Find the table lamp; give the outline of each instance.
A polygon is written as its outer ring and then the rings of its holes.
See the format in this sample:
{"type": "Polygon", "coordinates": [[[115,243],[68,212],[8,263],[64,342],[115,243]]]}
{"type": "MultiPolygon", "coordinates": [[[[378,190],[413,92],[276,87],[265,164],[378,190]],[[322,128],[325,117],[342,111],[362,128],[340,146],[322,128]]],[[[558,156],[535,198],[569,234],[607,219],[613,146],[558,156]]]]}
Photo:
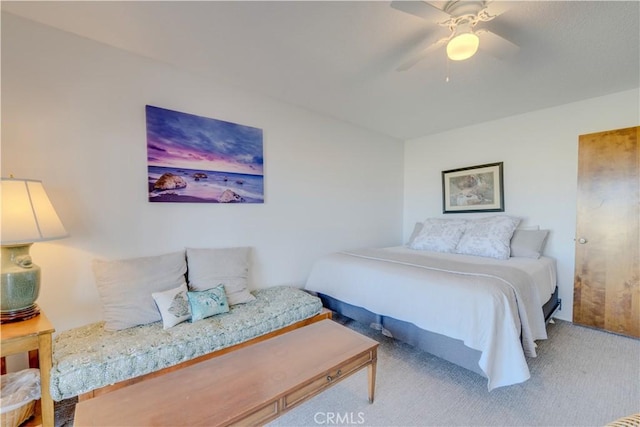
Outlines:
{"type": "Polygon", "coordinates": [[[1,254],[0,323],[24,320],[37,316],[40,311],[35,302],[39,294],[41,270],[39,266],[33,264],[29,253],[30,246],[35,242],[57,239],[68,236],[45,191],[41,181],[11,178],[1,178],[1,213],[0,232],[1,254]]]}

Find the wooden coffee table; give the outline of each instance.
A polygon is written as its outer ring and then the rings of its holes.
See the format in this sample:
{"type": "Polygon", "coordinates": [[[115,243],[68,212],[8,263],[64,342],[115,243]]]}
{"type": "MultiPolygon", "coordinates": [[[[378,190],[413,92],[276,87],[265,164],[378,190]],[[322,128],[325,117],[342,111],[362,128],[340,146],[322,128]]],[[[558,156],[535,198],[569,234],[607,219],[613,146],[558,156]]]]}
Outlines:
{"type": "Polygon", "coordinates": [[[324,320],[293,331],[200,363],[105,394],[77,404],[74,426],[147,426],[204,425],[208,426],[247,425],[262,425],[363,368],[368,366],[368,399],[373,403],[374,396],[378,343],[331,320],[324,320]]]}

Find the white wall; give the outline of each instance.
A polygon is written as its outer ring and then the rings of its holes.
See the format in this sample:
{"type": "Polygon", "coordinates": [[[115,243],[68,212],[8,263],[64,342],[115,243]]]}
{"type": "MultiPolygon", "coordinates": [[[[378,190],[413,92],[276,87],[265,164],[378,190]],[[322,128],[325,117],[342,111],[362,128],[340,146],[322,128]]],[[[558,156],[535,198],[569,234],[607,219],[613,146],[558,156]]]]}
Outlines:
{"type": "MultiPolygon", "coordinates": [[[[404,235],[407,240],[415,223],[429,217],[442,216],[441,171],[494,162],[504,162],[505,213],[523,218],[525,225],[537,225],[551,231],[545,253],[556,258],[558,263],[560,297],[563,301],[563,308],[558,317],[567,320],[572,320],[574,260],[574,237],[576,221],[578,135],[639,125],[640,121],[639,102],[640,94],[637,89],[490,122],[411,140],[405,143],[405,172],[404,235]]],[[[471,216],[473,214],[447,214],[446,216],[471,216]]]]}
{"type": "Polygon", "coordinates": [[[10,15],[2,13],[2,174],[42,180],[71,238],[33,245],[31,255],[42,268],[43,280],[39,303],[59,331],[102,318],[91,267],[93,258],[112,259],[159,254],[188,247],[250,246],[254,248],[254,269],[251,280],[254,288],[286,284],[302,286],[314,260],[325,253],[353,247],[400,244],[402,235],[403,159],[402,142],[196,75],[10,15]],[[265,204],[254,205],[148,203],[147,197],[145,108],[146,104],[262,128],[264,133],[265,204]]]}
{"type": "Polygon", "coordinates": [[[546,253],[557,258],[564,319],[571,320],[578,134],[639,125],[638,89],[407,141],[404,146],[398,141],[371,132],[159,63],[2,13],[2,175],[42,179],[71,237],[67,239],[34,245],[31,253],[43,270],[43,288],[38,301],[59,331],[101,318],[100,305],[89,264],[96,257],[110,259],[158,254],[187,247],[216,247],[246,245],[254,247],[253,288],[285,284],[302,285],[314,260],[323,253],[352,247],[396,245],[407,238],[415,222],[441,214],[441,170],[504,161],[506,213],[523,217],[526,223],[552,229],[546,253]],[[260,205],[151,204],[147,202],[146,171],[145,103],[264,129],[266,204],[260,205]]]}

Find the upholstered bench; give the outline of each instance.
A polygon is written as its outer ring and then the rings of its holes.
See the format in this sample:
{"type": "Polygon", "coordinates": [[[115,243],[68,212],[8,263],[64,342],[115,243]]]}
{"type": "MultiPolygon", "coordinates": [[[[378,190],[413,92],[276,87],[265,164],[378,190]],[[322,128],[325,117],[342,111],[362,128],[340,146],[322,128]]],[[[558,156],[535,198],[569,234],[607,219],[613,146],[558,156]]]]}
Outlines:
{"type": "Polygon", "coordinates": [[[53,345],[53,364],[50,381],[52,398],[57,401],[80,395],[81,400],[97,395],[99,391],[128,384],[142,378],[207,359],[232,348],[281,333],[330,316],[323,308],[320,299],[299,289],[290,287],[273,287],[252,292],[256,299],[250,302],[232,306],[229,312],[210,317],[193,323],[185,322],[165,330],[161,321],[116,331],[105,330],[103,321],[60,333],[55,339],[53,345]]]}

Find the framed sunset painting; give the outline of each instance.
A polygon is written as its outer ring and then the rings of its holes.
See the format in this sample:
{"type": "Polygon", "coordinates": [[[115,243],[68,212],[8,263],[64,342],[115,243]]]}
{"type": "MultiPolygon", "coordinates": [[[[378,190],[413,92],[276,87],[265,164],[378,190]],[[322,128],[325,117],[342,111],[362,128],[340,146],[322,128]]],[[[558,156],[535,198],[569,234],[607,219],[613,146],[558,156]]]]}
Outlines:
{"type": "Polygon", "coordinates": [[[263,148],[263,129],[146,105],[146,116],[148,171],[148,193],[150,202],[226,203],[264,203],[263,148]]]}

